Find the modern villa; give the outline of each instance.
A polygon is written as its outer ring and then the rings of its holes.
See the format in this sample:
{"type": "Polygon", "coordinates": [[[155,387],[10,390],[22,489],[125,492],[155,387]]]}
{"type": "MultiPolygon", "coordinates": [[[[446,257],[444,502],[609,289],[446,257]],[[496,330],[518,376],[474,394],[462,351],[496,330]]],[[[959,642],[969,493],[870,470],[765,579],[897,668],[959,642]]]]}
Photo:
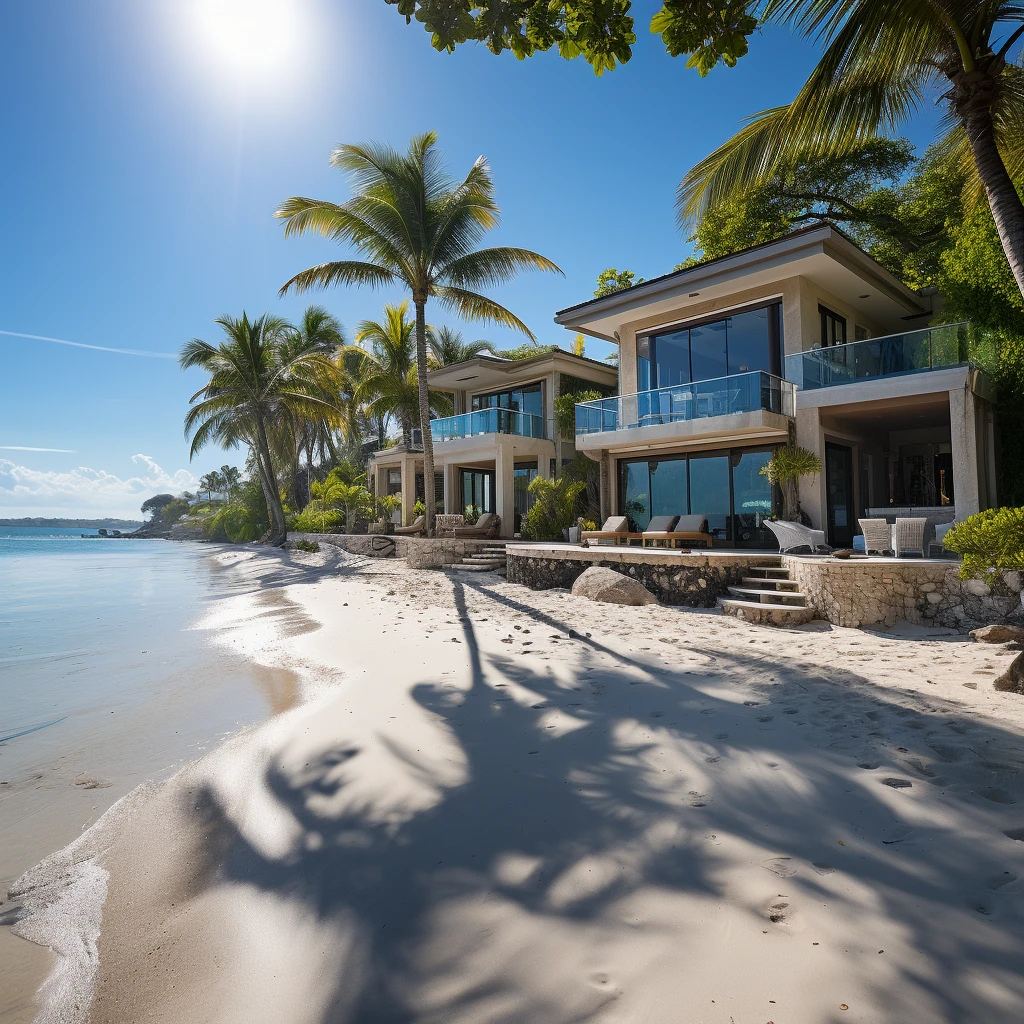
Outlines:
{"type": "MultiPolygon", "coordinates": [[[[439,509],[460,514],[468,506],[501,516],[501,537],[512,538],[533,497],[526,489],[537,474],[550,478],[577,455],[573,436],[562,436],[556,427],[554,404],[558,395],[593,390],[610,395],[616,391],[617,371],[613,366],[557,349],[523,359],[512,360],[486,355],[431,371],[427,377],[430,390],[449,392],[453,397],[454,415],[431,420],[435,467],[435,494],[439,509]]],[[[416,443],[410,448],[401,445],[373,453],[366,472],[376,494],[402,494],[402,523],[412,522],[414,502],[424,498],[422,446],[416,443]]]]}
{"type": "MultiPolygon", "coordinates": [[[[988,377],[968,361],[964,326],[927,328],[937,309],[938,295],[913,292],[839,231],[829,226],[811,226],[766,244],[697,265],[561,311],[554,320],[563,327],[619,346],[619,395],[577,405],[576,448],[600,463],[602,515],[627,514],[631,530],[643,530],[656,515],[706,514],[716,547],[775,549],[777,544],[762,524],[773,508],[770,484],[760,472],[775,448],[791,440],[820,456],[825,472],[801,481],[802,508],[834,547],[850,547],[862,515],[915,514],[942,523],[995,505],[994,409],[988,377]]],[[[441,371],[449,381],[464,371],[441,371]]]]}

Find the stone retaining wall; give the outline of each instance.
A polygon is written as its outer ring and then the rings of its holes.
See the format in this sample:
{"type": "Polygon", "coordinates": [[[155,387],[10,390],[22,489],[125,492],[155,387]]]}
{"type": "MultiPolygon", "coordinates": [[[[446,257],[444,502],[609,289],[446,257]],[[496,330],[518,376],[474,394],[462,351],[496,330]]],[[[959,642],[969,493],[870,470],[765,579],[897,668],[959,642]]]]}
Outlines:
{"type": "Polygon", "coordinates": [[[569,588],[589,566],[595,565],[612,569],[639,581],[664,604],[714,608],[718,597],[725,595],[729,586],[738,584],[751,566],[779,566],[779,555],[752,554],[748,557],[717,558],[703,553],[655,552],[626,548],[603,547],[567,550],[565,554],[535,549],[508,547],[507,552],[508,580],[538,590],[569,588]]]}
{"type": "Polygon", "coordinates": [[[898,619],[924,625],[937,625],[963,631],[983,625],[1024,620],[1021,605],[1022,578],[1020,573],[1008,572],[991,587],[979,580],[960,580],[956,563],[888,559],[880,560],[843,560],[789,556],[783,560],[818,616],[840,626],[857,627],[881,623],[892,626],[898,619]]]}
{"type": "Polygon", "coordinates": [[[483,540],[411,537],[377,534],[354,535],[344,534],[324,534],[289,532],[288,537],[289,543],[303,539],[337,547],[356,555],[381,558],[404,558],[411,568],[433,568],[461,562],[464,555],[484,549],[491,542],[483,540]]]}

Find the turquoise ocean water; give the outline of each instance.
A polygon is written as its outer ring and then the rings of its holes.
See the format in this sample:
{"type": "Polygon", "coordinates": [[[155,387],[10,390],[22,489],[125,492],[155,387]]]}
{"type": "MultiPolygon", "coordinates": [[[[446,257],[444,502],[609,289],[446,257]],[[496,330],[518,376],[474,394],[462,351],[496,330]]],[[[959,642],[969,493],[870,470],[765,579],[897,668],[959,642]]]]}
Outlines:
{"type": "Polygon", "coordinates": [[[210,630],[195,628],[212,603],[254,588],[216,561],[217,546],[151,540],[83,539],[81,534],[96,531],[0,527],[0,836],[0,888],[46,854],[68,842],[118,797],[146,779],[161,777],[238,726],[261,720],[282,695],[271,693],[257,666],[223,650],[210,630]]]}

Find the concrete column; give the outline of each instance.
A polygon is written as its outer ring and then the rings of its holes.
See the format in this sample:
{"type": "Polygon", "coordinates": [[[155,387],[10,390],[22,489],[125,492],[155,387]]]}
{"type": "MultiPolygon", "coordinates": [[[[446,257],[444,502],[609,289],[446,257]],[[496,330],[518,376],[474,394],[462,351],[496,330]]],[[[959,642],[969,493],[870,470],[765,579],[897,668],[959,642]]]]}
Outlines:
{"type": "Polygon", "coordinates": [[[995,412],[991,404],[986,402],[984,406],[985,412],[985,448],[987,459],[988,493],[987,507],[993,508],[998,507],[998,498],[995,429],[995,412]]]}
{"type": "Polygon", "coordinates": [[[601,521],[598,525],[599,530],[606,519],[612,514],[612,481],[613,469],[611,457],[607,452],[601,452],[599,463],[599,496],[601,521]]]}
{"type": "Polygon", "coordinates": [[[951,439],[956,516],[960,520],[979,511],[981,507],[979,488],[978,469],[979,464],[976,423],[975,400],[973,392],[966,388],[949,391],[949,402],[951,439]]]}
{"type": "Polygon", "coordinates": [[[821,427],[819,409],[813,408],[797,409],[796,420],[796,440],[798,445],[809,450],[818,456],[822,463],[822,471],[815,476],[803,477],[799,483],[799,494],[802,508],[809,516],[815,529],[825,529],[827,502],[826,495],[824,433],[821,427]]]}
{"type": "Polygon", "coordinates": [[[412,511],[415,501],[415,460],[409,456],[403,456],[401,463],[401,477],[402,497],[401,516],[403,525],[409,525],[412,521],[412,511]]]}
{"type": "Polygon", "coordinates": [[[501,537],[511,539],[514,535],[515,512],[514,499],[514,450],[512,445],[504,443],[505,438],[498,438],[495,461],[495,508],[501,519],[501,537]]]}
{"type": "Polygon", "coordinates": [[[448,515],[456,512],[461,501],[458,491],[458,478],[456,466],[445,462],[443,466],[444,492],[444,510],[448,515]]]}

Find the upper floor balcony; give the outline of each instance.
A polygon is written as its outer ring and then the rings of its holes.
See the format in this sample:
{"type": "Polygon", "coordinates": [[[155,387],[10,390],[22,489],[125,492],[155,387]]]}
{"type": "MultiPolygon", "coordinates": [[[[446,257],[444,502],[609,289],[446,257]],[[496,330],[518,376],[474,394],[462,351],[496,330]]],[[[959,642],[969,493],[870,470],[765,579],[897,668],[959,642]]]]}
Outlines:
{"type": "Polygon", "coordinates": [[[762,370],[740,374],[576,404],[576,437],[637,428],[654,428],[677,424],[689,424],[686,433],[714,432],[716,424],[702,424],[694,421],[731,419],[730,426],[739,426],[734,417],[759,418],[755,414],[766,413],[792,418],[795,410],[795,386],[762,370]]]}
{"type": "Polygon", "coordinates": [[[786,377],[800,388],[807,391],[863,381],[965,366],[970,363],[967,323],[946,325],[795,353],[786,357],[786,377]]]}
{"type": "Polygon", "coordinates": [[[541,439],[546,438],[544,417],[502,407],[490,407],[463,414],[431,420],[431,433],[434,444],[486,434],[502,434],[541,439]]]}

